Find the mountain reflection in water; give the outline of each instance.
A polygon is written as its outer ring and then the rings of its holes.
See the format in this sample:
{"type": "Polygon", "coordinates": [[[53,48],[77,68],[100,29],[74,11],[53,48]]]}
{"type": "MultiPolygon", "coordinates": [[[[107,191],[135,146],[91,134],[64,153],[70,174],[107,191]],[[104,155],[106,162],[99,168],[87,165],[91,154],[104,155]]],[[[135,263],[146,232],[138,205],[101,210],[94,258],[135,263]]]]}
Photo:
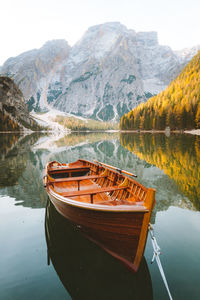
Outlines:
{"type": "Polygon", "coordinates": [[[33,133],[29,135],[23,136],[25,135],[16,134],[10,133],[12,134],[0,134],[0,166],[3,171],[0,175],[0,193],[3,195],[8,195],[20,201],[20,205],[31,207],[44,207],[46,200],[46,194],[43,188],[42,181],[42,172],[43,166],[38,158],[38,151],[33,152],[32,149],[35,144],[38,140],[44,134],[40,133],[33,133]]]}
{"type": "Polygon", "coordinates": [[[26,207],[38,208],[45,207],[46,199],[46,193],[43,187],[42,180],[42,172],[45,165],[48,161],[55,160],[62,162],[71,162],[81,158],[88,160],[97,160],[137,174],[137,180],[147,187],[152,187],[156,189],[156,199],[157,203],[153,212],[152,221],[153,223],[157,211],[167,210],[171,205],[194,210],[200,210],[200,192],[199,188],[200,170],[199,166],[200,162],[199,137],[187,135],[172,135],[168,138],[163,134],[130,134],[108,133],[70,134],[62,137],[54,135],[50,136],[35,133],[25,136],[10,134],[4,134],[0,135],[0,151],[1,155],[0,168],[5,171],[0,173],[0,195],[8,195],[16,199],[16,205],[22,205],[26,207]]]}
{"type": "Polygon", "coordinates": [[[150,164],[154,165],[164,171],[164,173],[174,180],[179,188],[191,201],[196,209],[200,211],[200,190],[199,186],[200,178],[200,137],[191,135],[179,134],[173,134],[168,137],[163,134],[133,134],[128,133],[120,135],[120,139],[121,145],[133,153],[137,155],[140,159],[144,160],[150,164]]]}
{"type": "Polygon", "coordinates": [[[135,275],[121,263],[102,250],[96,245],[85,238],[76,226],[71,223],[57,212],[49,199],[48,201],[46,209],[45,225],[46,239],[49,256],[58,275],[63,284],[73,299],[127,299],[140,299],[149,300],[153,299],[153,295],[151,279],[145,259],[144,257],[139,270],[135,275]]]}

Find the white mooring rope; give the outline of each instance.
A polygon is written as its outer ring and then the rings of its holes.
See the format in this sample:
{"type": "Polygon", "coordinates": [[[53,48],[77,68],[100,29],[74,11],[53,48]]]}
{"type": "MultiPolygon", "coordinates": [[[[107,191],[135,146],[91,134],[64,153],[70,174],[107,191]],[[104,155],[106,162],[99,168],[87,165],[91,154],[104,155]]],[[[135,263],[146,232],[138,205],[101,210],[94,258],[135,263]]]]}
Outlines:
{"type": "Polygon", "coordinates": [[[149,222],[149,231],[151,238],[153,249],[154,250],[152,259],[151,263],[153,263],[156,258],[156,260],[160,273],[168,293],[170,300],[173,300],[169,289],[168,285],[163,268],[160,260],[159,255],[161,254],[160,250],[161,250],[157,243],[156,238],[155,238],[152,225],[149,222]]]}

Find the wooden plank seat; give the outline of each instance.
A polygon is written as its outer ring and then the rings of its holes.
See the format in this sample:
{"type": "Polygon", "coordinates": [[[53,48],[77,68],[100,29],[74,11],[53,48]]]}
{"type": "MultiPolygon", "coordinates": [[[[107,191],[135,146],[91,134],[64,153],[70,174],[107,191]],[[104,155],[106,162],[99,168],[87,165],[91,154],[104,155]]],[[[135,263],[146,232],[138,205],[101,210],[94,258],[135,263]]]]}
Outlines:
{"type": "Polygon", "coordinates": [[[48,172],[53,172],[57,171],[61,172],[72,171],[78,171],[76,170],[85,171],[89,171],[90,169],[90,167],[77,167],[79,166],[75,167],[59,167],[55,166],[57,167],[52,167],[48,169],[48,172]]]}
{"type": "Polygon", "coordinates": [[[94,175],[90,175],[88,176],[84,176],[74,177],[62,178],[54,179],[52,180],[51,178],[50,182],[54,183],[59,182],[67,182],[76,181],[89,180],[102,178],[106,178],[108,176],[94,175]]]}
{"type": "Polygon", "coordinates": [[[91,175],[87,176],[83,176],[75,177],[61,178],[55,179],[48,181],[51,183],[67,182],[77,181],[78,189],[79,191],[80,189],[80,181],[87,180],[98,179],[105,178],[108,176],[94,175],[91,175]]]}
{"type": "Polygon", "coordinates": [[[102,193],[111,192],[119,190],[123,190],[127,188],[126,186],[114,186],[110,187],[106,187],[93,189],[83,190],[74,191],[64,192],[61,195],[65,197],[69,197],[82,196],[90,195],[91,199],[91,203],[93,203],[93,196],[97,194],[102,193]]]}

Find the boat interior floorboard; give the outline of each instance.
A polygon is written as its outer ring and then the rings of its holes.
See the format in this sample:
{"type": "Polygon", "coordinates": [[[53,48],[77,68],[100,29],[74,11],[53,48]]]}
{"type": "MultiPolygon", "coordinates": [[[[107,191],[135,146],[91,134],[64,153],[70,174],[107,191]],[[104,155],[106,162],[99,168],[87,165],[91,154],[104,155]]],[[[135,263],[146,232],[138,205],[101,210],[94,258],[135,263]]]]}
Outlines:
{"type": "MultiPolygon", "coordinates": [[[[97,183],[91,180],[85,179],[87,180],[82,180],[79,184],[76,180],[68,182],[57,182],[53,184],[54,186],[54,191],[62,195],[69,192],[81,191],[85,191],[94,189],[98,189],[97,190],[101,188],[97,183]]],[[[93,199],[92,200],[94,204],[100,204],[112,206],[119,205],[133,205],[136,203],[131,199],[132,200],[125,199],[127,200],[118,199],[117,196],[116,192],[106,192],[102,193],[98,193],[93,195],[93,199]]],[[[72,200],[78,201],[80,202],[91,203],[91,194],[87,194],[89,195],[79,195],[71,197],[69,196],[72,200]]]]}

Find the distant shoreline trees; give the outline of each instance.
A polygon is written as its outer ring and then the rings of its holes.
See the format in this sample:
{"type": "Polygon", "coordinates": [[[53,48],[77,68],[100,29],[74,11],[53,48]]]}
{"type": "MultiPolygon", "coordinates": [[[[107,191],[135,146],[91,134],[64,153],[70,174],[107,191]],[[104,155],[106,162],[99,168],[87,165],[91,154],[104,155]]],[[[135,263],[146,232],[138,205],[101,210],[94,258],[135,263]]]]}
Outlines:
{"type": "Polygon", "coordinates": [[[119,124],[115,123],[104,122],[90,119],[86,120],[82,120],[78,118],[72,117],[60,116],[56,116],[56,118],[54,118],[54,121],[58,122],[60,124],[65,128],[69,129],[73,131],[98,131],[115,130],[119,130],[119,124]]]}
{"type": "Polygon", "coordinates": [[[126,114],[122,116],[120,123],[120,129],[125,130],[132,130],[137,129],[146,130],[150,130],[154,129],[159,130],[163,130],[169,126],[171,130],[176,130],[200,128],[200,50],[198,53],[183,70],[179,76],[161,93],[151,98],[145,103],[141,104],[126,114]]]}

